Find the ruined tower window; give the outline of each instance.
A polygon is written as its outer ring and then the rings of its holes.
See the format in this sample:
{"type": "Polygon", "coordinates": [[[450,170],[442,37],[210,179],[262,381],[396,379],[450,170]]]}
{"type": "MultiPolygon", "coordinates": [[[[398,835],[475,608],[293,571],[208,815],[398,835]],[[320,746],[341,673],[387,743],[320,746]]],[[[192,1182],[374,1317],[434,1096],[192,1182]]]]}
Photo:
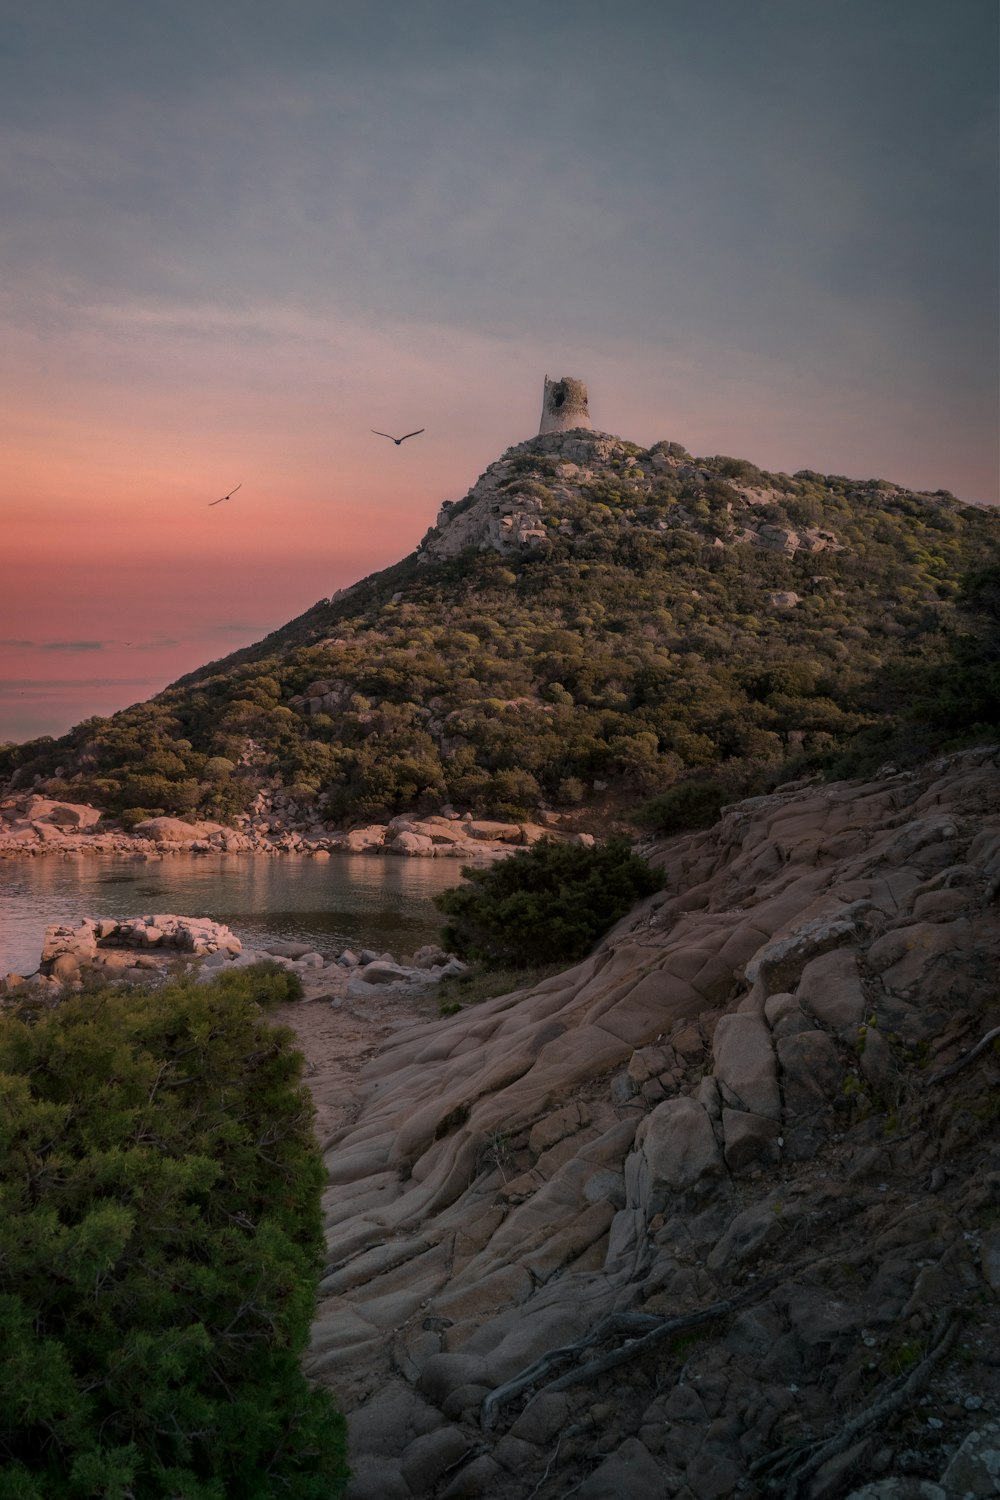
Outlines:
{"type": "Polygon", "coordinates": [[[564,403],[566,398],[564,390],[559,390],[554,396],[553,401],[553,405],[557,408],[561,407],[564,403]]]}

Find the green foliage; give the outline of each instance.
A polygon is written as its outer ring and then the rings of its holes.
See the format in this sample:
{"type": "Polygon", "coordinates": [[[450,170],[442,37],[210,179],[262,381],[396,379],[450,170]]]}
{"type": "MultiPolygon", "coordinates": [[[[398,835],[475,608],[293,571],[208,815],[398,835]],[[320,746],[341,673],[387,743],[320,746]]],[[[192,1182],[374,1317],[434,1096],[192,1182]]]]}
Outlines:
{"type": "Polygon", "coordinates": [[[653,832],[665,835],[709,827],[717,820],[719,812],[727,797],[723,787],[715,781],[689,780],[680,783],[638,806],[631,815],[631,821],[653,832]]]}
{"type": "Polygon", "coordinates": [[[311,1321],[322,1242],[319,1202],[323,1173],[311,1133],[311,1109],[289,1033],[270,1026],[259,1011],[288,994],[282,978],[248,968],[203,986],[185,980],[154,991],[87,991],[51,1009],[31,1000],[0,1016],[0,1347],[0,1495],[35,1500],[95,1496],[151,1500],[328,1499],[341,1493],[346,1474],[343,1423],[325,1392],[308,1386],[299,1364],[311,1321]]]}
{"type": "Polygon", "coordinates": [[[573,961],[586,955],[597,940],[639,900],[661,888],[662,876],[634,853],[624,839],[612,839],[589,848],[545,840],[484,870],[464,866],[461,873],[466,883],[435,896],[436,905],[449,919],[441,937],[444,945],[462,957],[475,960],[490,968],[520,968],[558,961],[573,961]]]}

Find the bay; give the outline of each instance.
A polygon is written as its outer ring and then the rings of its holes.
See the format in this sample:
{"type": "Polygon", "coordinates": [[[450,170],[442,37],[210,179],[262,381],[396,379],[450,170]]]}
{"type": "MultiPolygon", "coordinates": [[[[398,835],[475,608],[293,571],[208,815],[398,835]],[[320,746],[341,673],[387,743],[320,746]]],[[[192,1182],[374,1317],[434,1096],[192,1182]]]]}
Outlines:
{"type": "Polygon", "coordinates": [[[344,946],[370,948],[402,956],[439,939],[443,918],[433,905],[434,894],[460,882],[459,861],[337,854],[326,860],[294,855],[176,855],[158,859],[89,855],[0,861],[0,972],[31,973],[37,968],[46,925],[89,917],[126,917],[163,913],[210,918],[229,926],[246,948],[264,946],[268,940],[306,941],[326,955],[344,946]]]}

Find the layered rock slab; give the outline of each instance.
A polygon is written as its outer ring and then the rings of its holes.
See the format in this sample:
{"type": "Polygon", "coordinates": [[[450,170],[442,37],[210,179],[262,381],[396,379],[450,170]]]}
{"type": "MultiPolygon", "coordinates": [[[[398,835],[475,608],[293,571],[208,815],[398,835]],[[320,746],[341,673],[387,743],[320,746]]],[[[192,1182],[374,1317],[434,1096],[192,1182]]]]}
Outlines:
{"type": "MultiPolygon", "coordinates": [[[[617,926],[590,959],[543,984],[394,1036],[358,1078],[352,1120],[328,1140],[328,1266],[309,1365],[360,1418],[353,1428],[358,1500],[378,1484],[413,1495],[560,1496],[579,1483],[599,1496],[628,1472],[645,1493],[690,1496],[783,1493],[758,1466],[786,1444],[821,1442],[836,1411],[860,1408],[903,1356],[917,1366],[934,1344],[938,1314],[978,1297],[987,1309],[965,1355],[978,1380],[996,1383],[997,1301],[989,1236],[1000,1199],[997,1133],[976,1125],[997,1071],[989,1053],[948,1089],[932,1080],[999,1020],[995,976],[1000,956],[1000,782],[995,751],[985,749],[865,784],[796,788],[729,808],[715,829],[651,848],[667,886],[617,926]],[[519,1436],[553,1379],[589,1355],[553,1355],[570,1344],[608,1352],[617,1328],[748,1302],[745,1313],[708,1315],[694,1349],[661,1351],[565,1388],[565,1426],[519,1436]],[[372,1445],[368,1406],[392,1381],[415,1396],[448,1438],[413,1434],[411,1408],[372,1445]],[[702,1416],[662,1398],[694,1388],[702,1416]],[[933,1183],[935,1215],[913,1212],[933,1183]]],[[[941,1421],[908,1444],[904,1430],[857,1462],[908,1463],[936,1483],[948,1455],[978,1424],[955,1373],[931,1387],[941,1421]]],[[[852,1468],[806,1475],[800,1495],[847,1494],[852,1468]]]]}

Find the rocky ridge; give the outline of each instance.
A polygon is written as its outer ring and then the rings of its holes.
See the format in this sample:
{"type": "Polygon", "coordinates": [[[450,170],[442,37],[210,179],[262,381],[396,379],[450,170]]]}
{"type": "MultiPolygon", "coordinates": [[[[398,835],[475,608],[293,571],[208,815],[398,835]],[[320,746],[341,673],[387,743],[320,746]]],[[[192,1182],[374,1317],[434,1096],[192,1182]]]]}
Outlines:
{"type": "MultiPolygon", "coordinates": [[[[633,509],[624,511],[617,520],[622,530],[649,530],[657,534],[701,523],[688,506],[679,504],[653,521],[637,515],[664,475],[672,475],[695,491],[717,479],[677,443],[663,441],[646,450],[609,434],[570,431],[536,437],[511,448],[485,471],[460,502],[444,501],[434,525],[418,547],[418,558],[425,563],[453,558],[468,547],[489,548],[511,555],[532,550],[555,536],[573,536],[572,509],[580,502],[581,488],[609,478],[624,486],[633,509]],[[541,494],[538,480],[546,479],[541,494]]],[[[729,499],[719,521],[715,543],[738,542],[785,555],[844,550],[844,545],[831,531],[814,526],[793,527],[772,522],[761,509],[783,498],[784,492],[761,479],[760,483],[732,478],[728,484],[729,499]]]]}
{"type": "MultiPolygon", "coordinates": [[[[997,963],[1000,959],[1000,781],[996,748],[960,753],[917,773],[886,771],[867,784],[802,785],[732,806],[714,828],[650,848],[667,882],[574,970],[448,1018],[394,1032],[353,1083],[346,1120],[325,1140],[327,1259],[308,1368],[335,1389],[350,1415],[354,1500],[564,1499],[723,1500],[732,1495],[808,1500],[936,1500],[996,1494],[1000,1438],[988,1418],[1000,1405],[1000,1181],[997,963]]],[[[343,1080],[311,1079],[322,1119],[344,1117],[343,1080]]]]}

